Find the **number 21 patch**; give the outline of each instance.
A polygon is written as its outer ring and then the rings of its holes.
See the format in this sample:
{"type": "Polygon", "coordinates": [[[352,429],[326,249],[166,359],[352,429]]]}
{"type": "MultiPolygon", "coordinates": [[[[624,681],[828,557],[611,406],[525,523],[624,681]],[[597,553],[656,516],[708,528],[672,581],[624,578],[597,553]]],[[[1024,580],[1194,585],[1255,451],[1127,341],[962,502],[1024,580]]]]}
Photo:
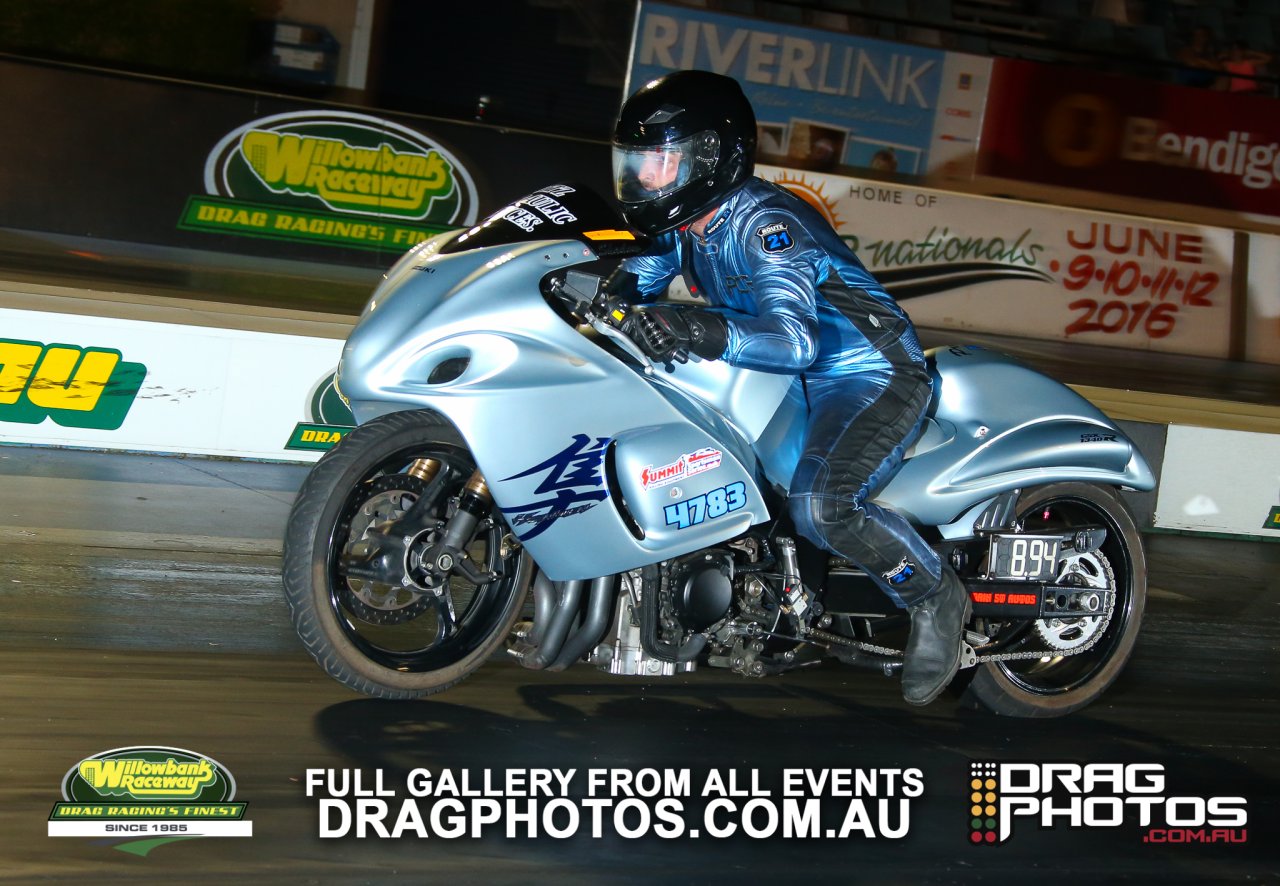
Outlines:
{"type": "Polygon", "coordinates": [[[755,234],[761,238],[764,251],[768,253],[781,253],[793,247],[795,243],[790,234],[788,226],[784,221],[760,227],[755,234]]]}

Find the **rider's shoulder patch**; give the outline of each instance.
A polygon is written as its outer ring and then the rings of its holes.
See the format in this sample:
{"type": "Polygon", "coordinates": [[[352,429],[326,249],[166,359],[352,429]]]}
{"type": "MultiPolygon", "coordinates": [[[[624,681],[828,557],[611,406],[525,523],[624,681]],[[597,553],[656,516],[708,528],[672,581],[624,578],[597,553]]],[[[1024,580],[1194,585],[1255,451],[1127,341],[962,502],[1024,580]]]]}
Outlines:
{"type": "Polygon", "coordinates": [[[779,253],[787,251],[794,246],[795,242],[790,233],[788,224],[784,222],[776,222],[759,227],[755,233],[761,239],[763,250],[767,253],[779,253]]]}

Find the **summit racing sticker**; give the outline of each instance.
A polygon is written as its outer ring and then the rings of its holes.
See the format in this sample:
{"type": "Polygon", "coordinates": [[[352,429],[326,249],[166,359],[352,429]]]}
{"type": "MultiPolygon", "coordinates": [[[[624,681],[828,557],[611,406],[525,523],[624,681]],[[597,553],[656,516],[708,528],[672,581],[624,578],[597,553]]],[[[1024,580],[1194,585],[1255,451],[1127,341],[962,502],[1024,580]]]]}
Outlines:
{"type": "Polygon", "coordinates": [[[280,114],[254,120],[225,135],[209,153],[204,170],[205,196],[192,196],[178,225],[182,228],[269,238],[332,243],[356,247],[406,249],[439,232],[475,223],[478,197],[469,173],[446,148],[411,128],[377,117],[346,111],[305,111],[280,114]]]}
{"type": "Polygon", "coordinates": [[[161,843],[197,837],[252,837],[252,822],[243,819],[247,803],[233,801],[237,786],[229,770],[211,758],[188,750],[159,746],[133,746],[106,751],[81,760],[67,772],[62,781],[62,802],[55,803],[48,822],[49,837],[114,837],[134,841],[116,848],[142,856],[161,843]]]}
{"type": "Polygon", "coordinates": [[[673,462],[655,467],[651,465],[645,467],[641,472],[641,482],[644,489],[662,487],[686,478],[720,467],[723,457],[721,450],[708,447],[699,449],[691,453],[683,454],[673,462]]]}
{"type": "Polygon", "coordinates": [[[975,762],[970,764],[968,787],[969,840],[973,845],[1003,844],[1024,829],[1057,829],[1130,828],[1143,843],[1243,843],[1247,841],[1247,799],[1237,796],[1203,797],[1185,795],[1168,784],[1164,765],[1156,763],[1027,763],[975,762]]]}

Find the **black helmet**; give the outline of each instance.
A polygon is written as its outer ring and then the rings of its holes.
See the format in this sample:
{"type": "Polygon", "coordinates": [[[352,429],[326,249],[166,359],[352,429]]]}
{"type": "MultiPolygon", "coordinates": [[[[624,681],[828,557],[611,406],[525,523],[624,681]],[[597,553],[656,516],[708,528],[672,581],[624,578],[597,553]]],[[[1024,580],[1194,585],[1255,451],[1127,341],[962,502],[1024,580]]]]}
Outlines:
{"type": "Polygon", "coordinates": [[[654,236],[698,218],[733,194],[753,174],[757,124],[750,104],[736,80],[710,72],[691,70],[674,72],[648,83],[624,103],[616,123],[613,144],[615,194],[628,221],[639,230],[654,236]]]}

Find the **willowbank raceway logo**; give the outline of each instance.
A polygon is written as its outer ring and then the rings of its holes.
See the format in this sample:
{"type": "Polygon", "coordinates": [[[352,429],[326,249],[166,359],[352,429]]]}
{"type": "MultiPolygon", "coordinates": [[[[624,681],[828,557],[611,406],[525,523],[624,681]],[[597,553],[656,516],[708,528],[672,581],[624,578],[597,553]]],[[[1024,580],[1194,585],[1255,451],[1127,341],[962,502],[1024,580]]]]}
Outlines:
{"type": "Polygon", "coordinates": [[[143,364],[123,361],[121,351],[109,348],[54,344],[0,338],[0,422],[39,424],[48,418],[62,427],[113,430],[121,426],[136,398],[148,371],[143,364]]]}
{"type": "Polygon", "coordinates": [[[1263,525],[1262,529],[1280,530],[1280,506],[1273,506],[1270,510],[1269,514],[1263,525]]]}
{"type": "Polygon", "coordinates": [[[310,451],[326,451],[333,448],[347,433],[354,429],[355,419],[350,409],[336,389],[336,370],[322,378],[312,389],[308,402],[308,416],[310,421],[297,423],[286,444],[284,449],[310,451]]]}
{"type": "Polygon", "coordinates": [[[305,111],[280,114],[254,120],[225,135],[208,155],[204,172],[205,195],[190,197],[178,227],[264,238],[295,240],[401,252],[439,232],[475,223],[478,194],[469,173],[445,148],[412,129],[381,118],[346,111],[305,111]]]}
{"type": "Polygon", "coordinates": [[[1129,828],[1143,844],[1247,843],[1247,799],[1238,796],[1202,797],[1178,794],[1167,782],[1164,765],[1153,763],[1034,763],[972,762],[969,769],[967,802],[969,842],[975,845],[1001,845],[1023,829],[1066,829],[1129,828]]]}
{"type": "Polygon", "coordinates": [[[67,772],[62,783],[62,802],[55,803],[48,822],[49,837],[105,837],[127,841],[114,847],[142,857],[161,844],[200,837],[252,837],[252,822],[244,819],[247,802],[233,802],[237,785],[228,769],[205,755],[177,748],[154,746],[133,746],[106,751],[80,761],[67,772]]]}

